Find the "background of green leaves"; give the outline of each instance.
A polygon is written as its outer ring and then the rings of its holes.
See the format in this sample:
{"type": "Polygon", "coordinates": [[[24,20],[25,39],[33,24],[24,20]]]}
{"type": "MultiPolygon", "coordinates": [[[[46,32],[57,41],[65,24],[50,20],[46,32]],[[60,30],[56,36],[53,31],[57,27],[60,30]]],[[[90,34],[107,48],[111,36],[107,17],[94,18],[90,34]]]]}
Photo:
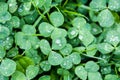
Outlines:
{"type": "Polygon", "coordinates": [[[0,80],[120,80],[120,0],[0,0],[0,80]]]}

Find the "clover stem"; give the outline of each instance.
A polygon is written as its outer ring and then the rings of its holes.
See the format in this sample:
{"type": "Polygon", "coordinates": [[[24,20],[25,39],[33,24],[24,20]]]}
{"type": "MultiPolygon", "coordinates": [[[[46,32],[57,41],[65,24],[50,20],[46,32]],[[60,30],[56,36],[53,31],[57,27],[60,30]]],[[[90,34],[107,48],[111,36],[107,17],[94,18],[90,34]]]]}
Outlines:
{"type": "Polygon", "coordinates": [[[63,5],[62,7],[64,7],[68,2],[68,0],[66,0],[63,5]]]}
{"type": "Polygon", "coordinates": [[[39,17],[33,25],[33,27],[36,27],[42,18],[40,15],[39,17]]]}
{"type": "Polygon", "coordinates": [[[62,11],[69,14],[71,14],[82,17],[87,18],[85,19],[89,20],[86,16],[80,13],[74,11],[64,10],[62,11]]]}
{"type": "Polygon", "coordinates": [[[91,8],[87,6],[82,4],[83,5],[77,5],[80,7],[84,9],[89,10],[91,11],[92,9],[91,8]]]}
{"type": "Polygon", "coordinates": [[[81,54],[81,55],[92,58],[100,60],[104,60],[103,61],[105,60],[102,58],[91,56],[85,54],[81,54]]]}

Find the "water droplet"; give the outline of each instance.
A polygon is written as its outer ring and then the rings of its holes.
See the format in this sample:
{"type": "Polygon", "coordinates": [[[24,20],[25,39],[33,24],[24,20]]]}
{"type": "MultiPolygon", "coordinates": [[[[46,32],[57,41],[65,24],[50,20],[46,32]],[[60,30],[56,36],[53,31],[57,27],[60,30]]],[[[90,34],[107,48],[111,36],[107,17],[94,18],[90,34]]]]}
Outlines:
{"type": "Polygon", "coordinates": [[[60,47],[61,45],[62,47],[61,42],[58,38],[56,41],[56,45],[57,43],[60,47]]]}
{"type": "Polygon", "coordinates": [[[75,31],[71,31],[70,35],[71,33],[71,35],[75,35],[76,32],[75,31]]]}
{"type": "Polygon", "coordinates": [[[119,40],[118,36],[116,36],[112,35],[110,38],[111,43],[112,42],[117,41],[119,41],[119,40]]]}
{"type": "Polygon", "coordinates": [[[79,35],[79,39],[82,40],[83,38],[83,36],[79,35]]]}

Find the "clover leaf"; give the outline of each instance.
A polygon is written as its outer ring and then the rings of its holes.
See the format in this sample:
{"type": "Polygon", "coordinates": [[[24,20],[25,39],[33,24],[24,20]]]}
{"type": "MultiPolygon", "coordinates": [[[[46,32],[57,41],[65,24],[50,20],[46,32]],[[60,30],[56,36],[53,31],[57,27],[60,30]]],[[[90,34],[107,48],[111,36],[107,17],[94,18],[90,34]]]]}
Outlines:
{"type": "Polygon", "coordinates": [[[33,1],[36,6],[40,8],[45,4],[46,0],[35,0],[33,1]]]}
{"type": "Polygon", "coordinates": [[[107,32],[106,37],[104,41],[109,43],[113,45],[113,46],[117,46],[120,41],[120,37],[119,36],[116,32],[116,30],[111,30],[107,32]]]}
{"type": "Polygon", "coordinates": [[[75,69],[75,73],[79,78],[83,80],[87,80],[87,72],[83,66],[77,66],[75,69]]]}
{"type": "Polygon", "coordinates": [[[108,8],[114,11],[120,11],[120,1],[118,0],[113,1],[115,0],[109,0],[108,4],[108,8]]]}
{"type": "Polygon", "coordinates": [[[32,79],[37,75],[39,71],[39,67],[38,66],[30,65],[29,65],[26,70],[26,75],[27,79],[32,79]]]}
{"type": "Polygon", "coordinates": [[[15,71],[15,72],[12,76],[11,80],[17,80],[21,79],[22,80],[26,80],[26,76],[24,75],[25,74],[19,71],[15,71]]]}
{"type": "Polygon", "coordinates": [[[43,75],[45,76],[41,76],[38,80],[50,80],[52,78],[48,75],[43,75]]]}
{"type": "Polygon", "coordinates": [[[16,0],[8,0],[7,2],[9,7],[9,11],[12,13],[13,13],[17,10],[18,6],[16,0]]]}
{"type": "Polygon", "coordinates": [[[45,37],[49,37],[54,29],[54,27],[50,24],[46,22],[42,22],[39,26],[39,28],[38,28],[41,35],[45,37]]]}
{"type": "Polygon", "coordinates": [[[7,26],[9,26],[15,28],[19,28],[20,26],[20,19],[16,16],[12,16],[12,18],[8,21],[7,22],[7,26]]]}
{"type": "Polygon", "coordinates": [[[100,34],[102,31],[102,30],[97,24],[93,23],[90,25],[92,26],[91,33],[94,35],[100,34]]]}
{"type": "Polygon", "coordinates": [[[2,12],[6,12],[8,9],[8,4],[4,2],[0,2],[0,11],[2,12]]]}
{"type": "Polygon", "coordinates": [[[61,54],[64,55],[69,55],[72,51],[72,45],[70,44],[66,44],[66,46],[60,50],[61,54]]]}
{"type": "Polygon", "coordinates": [[[18,48],[16,47],[11,49],[7,52],[7,57],[16,57],[14,56],[18,55],[18,48]]]}
{"type": "Polygon", "coordinates": [[[68,57],[64,57],[62,63],[59,65],[63,68],[68,69],[72,68],[73,64],[72,66],[72,61],[70,56],[66,56],[68,57]]]}
{"type": "Polygon", "coordinates": [[[15,72],[16,68],[16,64],[15,61],[14,61],[10,59],[5,58],[7,59],[2,60],[0,67],[0,71],[2,75],[6,76],[10,76],[11,75],[15,72]],[[12,68],[11,69],[11,67],[12,67],[12,68]]]}
{"type": "Polygon", "coordinates": [[[31,2],[26,2],[24,3],[23,3],[19,6],[18,11],[19,15],[24,16],[30,14],[31,4],[31,2]]]}
{"type": "Polygon", "coordinates": [[[59,28],[55,28],[51,35],[52,40],[53,39],[61,37],[66,37],[67,35],[67,31],[64,29],[59,28]]]}
{"type": "Polygon", "coordinates": [[[0,23],[3,23],[4,25],[5,22],[10,20],[11,18],[11,14],[7,11],[2,12],[1,10],[0,15],[0,23]]]}
{"type": "Polygon", "coordinates": [[[77,28],[79,29],[79,28],[84,26],[86,24],[86,20],[84,18],[80,17],[77,17],[72,20],[72,25],[77,28]]]}
{"type": "Polygon", "coordinates": [[[79,53],[75,52],[74,51],[71,55],[70,53],[70,57],[71,59],[73,64],[79,64],[81,61],[81,57],[79,53]]]}
{"type": "Polygon", "coordinates": [[[50,15],[50,20],[52,24],[56,27],[58,27],[62,25],[63,25],[64,21],[64,17],[61,12],[54,11],[56,12],[52,12],[50,15]]]}
{"type": "Polygon", "coordinates": [[[13,37],[12,36],[8,36],[8,37],[2,40],[1,38],[0,40],[0,44],[2,47],[3,45],[5,49],[8,50],[12,47],[13,43],[13,37]]]}
{"type": "Polygon", "coordinates": [[[91,43],[93,42],[94,38],[94,36],[89,32],[91,31],[88,31],[86,27],[81,27],[79,31],[79,37],[78,37],[82,42],[85,46],[87,46],[91,43]],[[89,41],[88,39],[89,37],[89,41]]]}
{"type": "Polygon", "coordinates": [[[30,44],[28,36],[24,36],[26,35],[22,32],[19,32],[15,34],[15,38],[16,44],[20,46],[20,48],[25,49],[30,49],[31,47],[31,42],[30,44]],[[23,42],[24,42],[24,43],[23,44],[23,42]]]}
{"type": "Polygon", "coordinates": [[[94,79],[99,80],[103,80],[101,74],[98,72],[88,72],[88,80],[96,80],[94,79]]]}
{"type": "Polygon", "coordinates": [[[3,46],[0,46],[0,58],[1,60],[4,56],[5,57],[6,52],[3,46]]]}
{"type": "Polygon", "coordinates": [[[22,29],[22,32],[26,34],[35,34],[36,32],[35,26],[34,28],[32,25],[24,25],[22,29]]]}
{"type": "Polygon", "coordinates": [[[95,72],[99,70],[99,65],[92,61],[88,61],[85,65],[85,67],[86,71],[91,72],[95,72]]]}
{"type": "Polygon", "coordinates": [[[98,14],[98,21],[100,25],[100,26],[105,27],[111,27],[114,23],[114,18],[111,12],[107,9],[103,10],[98,14]]]}
{"type": "Polygon", "coordinates": [[[40,42],[40,48],[43,53],[43,54],[48,55],[49,55],[49,54],[51,51],[50,45],[48,41],[44,39],[43,38],[40,42]]]}
{"type": "Polygon", "coordinates": [[[35,64],[38,64],[40,62],[41,58],[41,56],[39,56],[38,51],[35,49],[31,48],[31,49],[25,51],[25,55],[33,60],[35,64]]]}
{"type": "Polygon", "coordinates": [[[56,66],[54,65],[58,65],[62,63],[63,59],[63,57],[58,53],[53,51],[49,54],[48,61],[50,64],[56,66]]]}
{"type": "Polygon", "coordinates": [[[97,45],[96,44],[93,44],[89,45],[87,48],[86,46],[86,51],[87,55],[92,56],[94,56],[96,54],[97,50],[97,45]]]}
{"type": "Polygon", "coordinates": [[[41,67],[43,71],[49,71],[51,68],[51,64],[47,61],[43,61],[41,62],[40,63],[40,67],[41,67]]]}
{"type": "Polygon", "coordinates": [[[79,30],[78,32],[77,28],[69,28],[68,33],[68,37],[71,39],[75,38],[78,34],[79,30]]]}
{"type": "Polygon", "coordinates": [[[4,39],[10,35],[10,30],[6,27],[2,25],[0,25],[0,39],[4,39]]]}
{"type": "Polygon", "coordinates": [[[114,47],[108,43],[100,43],[97,45],[97,49],[103,54],[107,54],[113,51],[114,47]]]}
{"type": "Polygon", "coordinates": [[[118,76],[117,75],[109,74],[107,75],[106,75],[104,80],[118,80],[118,76]]]}
{"type": "Polygon", "coordinates": [[[93,0],[90,2],[90,6],[93,10],[98,11],[102,10],[106,8],[106,0],[99,0],[101,1],[97,0],[93,0]]]}
{"type": "Polygon", "coordinates": [[[4,76],[1,74],[0,75],[0,80],[9,80],[8,77],[4,76]]]}
{"type": "Polygon", "coordinates": [[[59,37],[61,38],[56,38],[52,40],[52,49],[55,50],[59,50],[65,47],[67,42],[65,38],[63,37],[59,37]]]}

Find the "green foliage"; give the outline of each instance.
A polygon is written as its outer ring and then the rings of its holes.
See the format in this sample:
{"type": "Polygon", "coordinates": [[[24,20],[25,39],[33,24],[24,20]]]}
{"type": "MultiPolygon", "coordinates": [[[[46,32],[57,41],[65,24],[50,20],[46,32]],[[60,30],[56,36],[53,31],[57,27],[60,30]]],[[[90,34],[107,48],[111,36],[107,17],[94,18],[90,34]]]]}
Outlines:
{"type": "Polygon", "coordinates": [[[0,0],[0,80],[120,80],[119,75],[120,77],[120,0],[0,0]]]}

